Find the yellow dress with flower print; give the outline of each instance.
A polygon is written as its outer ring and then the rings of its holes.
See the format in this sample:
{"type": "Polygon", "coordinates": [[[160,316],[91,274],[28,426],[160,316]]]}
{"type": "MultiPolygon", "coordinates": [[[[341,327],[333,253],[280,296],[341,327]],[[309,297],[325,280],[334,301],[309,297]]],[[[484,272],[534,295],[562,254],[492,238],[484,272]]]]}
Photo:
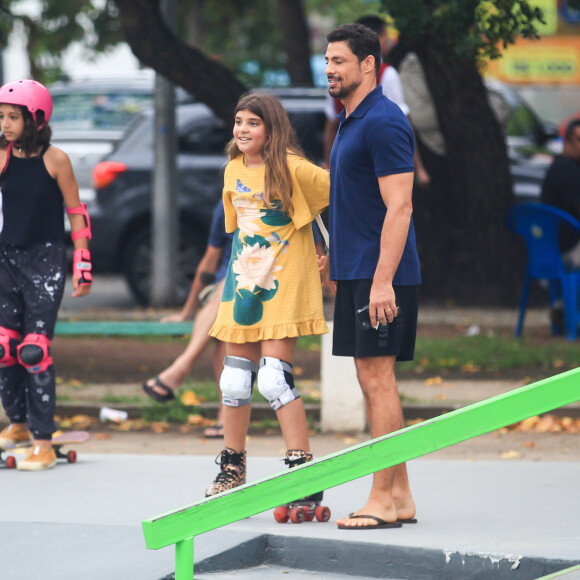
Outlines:
{"type": "Polygon", "coordinates": [[[225,171],[223,197],[226,232],[234,232],[231,257],[217,319],[209,334],[225,342],[242,343],[307,335],[318,335],[328,332],[323,313],[322,291],[316,256],[311,222],[329,203],[329,173],[297,155],[288,155],[287,162],[292,178],[292,196],[293,210],[291,215],[281,209],[281,203],[276,200],[270,209],[263,202],[265,167],[246,168],[241,155],[228,163],[225,171]]]}

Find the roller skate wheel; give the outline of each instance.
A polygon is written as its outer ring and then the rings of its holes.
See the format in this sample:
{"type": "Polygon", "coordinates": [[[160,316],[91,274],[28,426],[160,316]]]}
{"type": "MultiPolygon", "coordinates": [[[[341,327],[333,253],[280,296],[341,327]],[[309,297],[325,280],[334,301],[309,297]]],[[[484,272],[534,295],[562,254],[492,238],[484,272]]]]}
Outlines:
{"type": "Polygon", "coordinates": [[[303,507],[295,507],[290,510],[290,520],[294,523],[301,523],[305,521],[306,517],[306,512],[303,507]]]}
{"type": "Polygon", "coordinates": [[[7,468],[12,469],[16,468],[16,460],[14,456],[8,456],[5,461],[6,465],[7,468]]]}
{"type": "Polygon", "coordinates": [[[330,518],[331,513],[329,508],[325,506],[317,506],[315,512],[315,516],[318,521],[323,522],[327,522],[330,518]]]}
{"type": "Polygon", "coordinates": [[[288,511],[287,507],[283,506],[279,506],[281,507],[277,507],[274,511],[274,516],[275,520],[279,523],[285,523],[288,521],[289,517],[288,511]]]}

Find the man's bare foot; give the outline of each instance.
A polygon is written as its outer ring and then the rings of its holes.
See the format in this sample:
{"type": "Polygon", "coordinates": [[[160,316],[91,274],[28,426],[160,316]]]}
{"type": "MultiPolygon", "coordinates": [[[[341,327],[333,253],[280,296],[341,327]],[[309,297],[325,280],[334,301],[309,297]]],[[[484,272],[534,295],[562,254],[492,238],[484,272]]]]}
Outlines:
{"type": "Polygon", "coordinates": [[[397,511],[394,505],[387,509],[383,506],[377,503],[369,501],[363,508],[352,513],[347,517],[336,521],[337,525],[344,528],[356,527],[367,528],[377,527],[377,521],[379,520],[385,523],[393,523],[397,521],[398,517],[397,511]]]}

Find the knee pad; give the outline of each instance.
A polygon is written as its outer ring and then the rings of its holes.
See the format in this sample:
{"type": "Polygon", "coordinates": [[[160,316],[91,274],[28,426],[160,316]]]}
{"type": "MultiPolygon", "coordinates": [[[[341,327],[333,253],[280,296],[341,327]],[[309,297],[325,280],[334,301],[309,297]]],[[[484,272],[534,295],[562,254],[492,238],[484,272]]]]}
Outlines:
{"type": "Polygon", "coordinates": [[[226,356],[224,360],[224,368],[221,375],[220,382],[220,387],[222,394],[222,404],[233,407],[240,407],[249,404],[251,400],[253,385],[256,375],[257,367],[256,363],[244,358],[233,356],[226,356]]]}
{"type": "Polygon", "coordinates": [[[17,349],[17,354],[18,360],[22,366],[24,366],[29,373],[36,374],[44,371],[54,363],[50,355],[50,340],[46,335],[32,333],[25,336],[17,349]]]}
{"type": "Polygon", "coordinates": [[[294,385],[294,381],[292,371],[292,365],[279,359],[271,357],[262,357],[260,361],[260,368],[258,372],[258,388],[261,394],[269,401],[272,408],[276,410],[285,405],[300,397],[300,396],[294,385]]]}
{"type": "Polygon", "coordinates": [[[17,346],[19,341],[20,335],[17,331],[3,327],[0,327],[0,368],[12,366],[18,362],[17,355],[17,346]]]}

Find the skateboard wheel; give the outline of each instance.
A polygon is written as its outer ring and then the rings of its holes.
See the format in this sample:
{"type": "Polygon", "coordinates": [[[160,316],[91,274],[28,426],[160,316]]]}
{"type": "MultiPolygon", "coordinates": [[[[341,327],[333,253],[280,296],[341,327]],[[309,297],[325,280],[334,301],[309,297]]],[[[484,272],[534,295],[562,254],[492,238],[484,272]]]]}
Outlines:
{"type": "Polygon", "coordinates": [[[295,507],[290,510],[290,519],[292,523],[302,523],[305,521],[306,517],[306,513],[303,507],[295,507]]]}
{"type": "Polygon", "coordinates": [[[14,456],[8,456],[5,461],[6,465],[7,468],[12,469],[16,468],[16,460],[14,456]]]}
{"type": "Polygon", "coordinates": [[[76,463],[77,459],[77,455],[76,451],[72,450],[68,452],[66,456],[68,462],[71,463],[76,463]]]}
{"type": "Polygon", "coordinates": [[[288,521],[289,517],[288,511],[287,507],[283,506],[279,506],[281,507],[277,507],[274,511],[274,516],[275,520],[279,523],[285,523],[288,521]]]}
{"type": "Polygon", "coordinates": [[[315,512],[315,516],[318,521],[323,522],[327,522],[330,518],[331,513],[329,508],[325,506],[317,506],[315,512]]]}

